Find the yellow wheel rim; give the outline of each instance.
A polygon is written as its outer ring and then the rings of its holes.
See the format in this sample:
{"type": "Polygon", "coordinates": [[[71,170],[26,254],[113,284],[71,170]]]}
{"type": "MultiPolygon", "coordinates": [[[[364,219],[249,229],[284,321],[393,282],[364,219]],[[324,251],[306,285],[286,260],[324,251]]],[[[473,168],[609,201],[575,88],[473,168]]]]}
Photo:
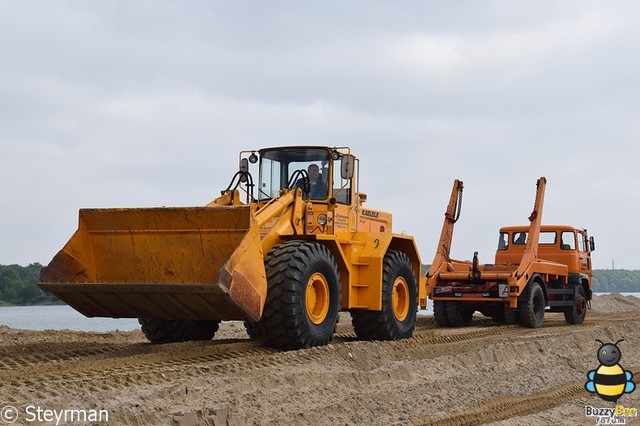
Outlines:
{"type": "Polygon", "coordinates": [[[393,285],[392,296],[392,305],[395,318],[400,321],[404,321],[407,317],[410,309],[409,302],[409,289],[408,285],[406,281],[403,277],[397,277],[393,285]]]}
{"type": "Polygon", "coordinates": [[[330,292],[328,283],[325,277],[320,273],[314,273],[309,279],[307,285],[305,298],[307,315],[312,323],[318,325],[322,323],[326,319],[329,309],[330,292]]]}

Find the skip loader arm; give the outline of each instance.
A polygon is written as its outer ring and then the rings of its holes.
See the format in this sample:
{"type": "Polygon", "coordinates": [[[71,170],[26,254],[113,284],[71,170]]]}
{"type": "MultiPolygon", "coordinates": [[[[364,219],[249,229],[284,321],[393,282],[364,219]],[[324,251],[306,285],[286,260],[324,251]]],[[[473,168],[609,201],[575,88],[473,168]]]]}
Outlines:
{"type": "Polygon", "coordinates": [[[451,261],[450,256],[450,251],[453,234],[454,226],[459,218],[461,211],[463,188],[463,181],[455,179],[446,212],[440,237],[437,250],[431,266],[427,274],[427,291],[430,295],[437,282],[439,273],[447,270],[448,263],[451,261]]]}
{"type": "Polygon", "coordinates": [[[546,182],[546,177],[540,177],[537,181],[536,197],[533,210],[529,217],[530,223],[527,240],[524,252],[518,267],[511,275],[508,279],[510,302],[512,309],[517,306],[516,296],[522,292],[528,283],[536,264],[541,262],[538,258],[538,248],[541,224],[546,182]]]}

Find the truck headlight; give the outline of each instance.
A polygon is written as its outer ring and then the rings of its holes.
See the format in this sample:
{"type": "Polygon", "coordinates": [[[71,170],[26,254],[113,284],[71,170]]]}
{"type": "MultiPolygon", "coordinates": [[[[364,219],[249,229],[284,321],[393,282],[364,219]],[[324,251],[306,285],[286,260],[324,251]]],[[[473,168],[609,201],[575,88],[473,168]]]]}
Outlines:
{"type": "Polygon", "coordinates": [[[317,218],[317,221],[319,225],[323,226],[327,224],[327,215],[325,214],[319,214],[317,218]]]}

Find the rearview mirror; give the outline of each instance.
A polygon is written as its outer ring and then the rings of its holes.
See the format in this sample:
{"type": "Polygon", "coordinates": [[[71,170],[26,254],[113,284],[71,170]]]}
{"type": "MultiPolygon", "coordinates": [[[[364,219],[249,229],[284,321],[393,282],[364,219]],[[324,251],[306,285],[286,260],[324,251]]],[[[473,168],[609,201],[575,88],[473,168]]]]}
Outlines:
{"type": "Polygon", "coordinates": [[[354,173],[355,163],[355,158],[351,155],[344,155],[342,159],[341,168],[341,175],[342,179],[351,179],[354,173]]]}
{"type": "Polygon", "coordinates": [[[596,247],[595,245],[595,241],[593,236],[592,235],[589,239],[590,247],[590,251],[595,251],[596,247]]]}
{"type": "Polygon", "coordinates": [[[245,173],[249,171],[249,162],[247,158],[242,158],[241,161],[240,168],[240,172],[244,173],[240,176],[240,181],[244,183],[245,182],[247,181],[247,177],[246,177],[245,173]]]}

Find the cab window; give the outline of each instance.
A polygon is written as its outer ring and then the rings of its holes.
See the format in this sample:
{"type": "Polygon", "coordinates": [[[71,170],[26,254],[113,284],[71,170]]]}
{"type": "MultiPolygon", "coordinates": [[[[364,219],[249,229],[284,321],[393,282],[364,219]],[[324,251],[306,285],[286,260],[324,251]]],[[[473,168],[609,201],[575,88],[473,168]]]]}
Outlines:
{"type": "Polygon", "coordinates": [[[546,231],[544,232],[540,232],[539,240],[539,244],[543,244],[552,245],[556,244],[556,232],[550,231],[546,231]]]}
{"type": "Polygon", "coordinates": [[[509,245],[509,234],[504,232],[501,232],[499,236],[498,249],[499,250],[507,250],[509,245]]]}
{"type": "Polygon", "coordinates": [[[343,160],[346,160],[346,156],[343,156],[339,159],[334,161],[333,168],[333,196],[338,204],[351,204],[351,179],[343,179],[341,173],[343,160]]]}
{"type": "Polygon", "coordinates": [[[561,249],[564,250],[576,250],[575,235],[573,232],[564,231],[566,232],[562,232],[561,241],[561,249]]]}
{"type": "Polygon", "coordinates": [[[329,153],[324,149],[291,148],[289,149],[278,149],[266,150],[261,153],[259,188],[258,199],[261,201],[276,197],[280,190],[295,187],[303,187],[303,176],[309,176],[310,184],[309,193],[304,193],[302,197],[316,199],[326,199],[328,195],[327,178],[329,174],[329,153]]]}
{"type": "Polygon", "coordinates": [[[587,252],[589,251],[588,242],[586,235],[584,233],[580,232],[578,235],[579,247],[581,251],[587,252]]]}
{"type": "Polygon", "coordinates": [[[515,245],[524,245],[526,244],[527,236],[527,232],[515,232],[513,235],[512,239],[512,243],[515,245]]]}
{"type": "Polygon", "coordinates": [[[261,165],[261,171],[260,178],[258,199],[261,200],[274,198],[283,187],[281,175],[281,162],[268,158],[263,158],[261,165]]]}

